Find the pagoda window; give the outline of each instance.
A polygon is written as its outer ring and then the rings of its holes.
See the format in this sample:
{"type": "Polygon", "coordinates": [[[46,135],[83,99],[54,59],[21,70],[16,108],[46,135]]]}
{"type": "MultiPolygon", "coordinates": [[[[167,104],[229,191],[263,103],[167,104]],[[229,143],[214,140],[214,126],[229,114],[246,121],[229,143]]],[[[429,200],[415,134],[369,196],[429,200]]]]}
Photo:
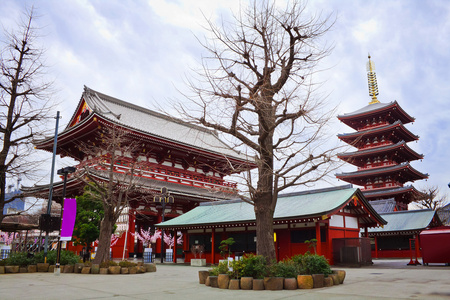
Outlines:
{"type": "Polygon", "coordinates": [[[385,138],[384,134],[381,138],[381,141],[382,143],[385,142],[385,138]]]}
{"type": "Polygon", "coordinates": [[[374,144],[377,144],[378,143],[378,139],[376,136],[373,141],[374,144]]]}

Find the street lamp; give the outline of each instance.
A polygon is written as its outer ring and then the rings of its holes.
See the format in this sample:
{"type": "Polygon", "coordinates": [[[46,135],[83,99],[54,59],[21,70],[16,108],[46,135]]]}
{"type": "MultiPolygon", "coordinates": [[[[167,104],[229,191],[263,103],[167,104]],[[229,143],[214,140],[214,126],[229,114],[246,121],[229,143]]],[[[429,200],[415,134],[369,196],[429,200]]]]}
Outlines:
{"type": "MultiPolygon", "coordinates": [[[[153,201],[156,202],[160,202],[162,206],[162,222],[164,222],[165,216],[165,207],[166,203],[174,203],[174,197],[169,194],[166,187],[162,187],[161,190],[161,195],[158,195],[154,196],[153,201]]],[[[163,263],[164,239],[164,231],[165,230],[161,229],[161,263],[163,263]]]]}
{"type": "MultiPolygon", "coordinates": [[[[64,176],[62,197],[61,210],[61,219],[62,219],[64,203],[64,201],[66,193],[66,188],[67,178],[68,174],[73,173],[76,171],[76,167],[70,167],[70,166],[58,170],[57,173],[58,175],[62,175],[64,176]]],[[[60,226],[60,231],[58,244],[57,251],[56,264],[55,273],[58,274],[60,273],[60,264],[61,244],[61,228],[60,226]]]]}

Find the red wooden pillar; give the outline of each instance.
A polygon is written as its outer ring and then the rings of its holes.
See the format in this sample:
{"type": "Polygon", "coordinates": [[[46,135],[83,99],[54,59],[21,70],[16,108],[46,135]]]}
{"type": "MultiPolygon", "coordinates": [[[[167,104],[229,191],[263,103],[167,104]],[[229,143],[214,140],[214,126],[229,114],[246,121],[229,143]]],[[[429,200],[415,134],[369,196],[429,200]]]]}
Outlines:
{"type": "MultiPolygon", "coordinates": [[[[161,243],[163,242],[161,238],[156,241],[155,252],[155,254],[161,252],[161,243]]],[[[157,223],[161,223],[162,221],[162,215],[158,215],[157,218],[157,223]]],[[[162,232],[163,228],[160,228],[161,232],[162,232]]],[[[162,253],[160,254],[163,255],[162,253]]]]}
{"type": "Polygon", "coordinates": [[[368,227],[366,227],[368,226],[364,227],[364,237],[366,237],[367,239],[368,235],[368,227]]]}
{"type": "Polygon", "coordinates": [[[375,248],[375,258],[378,258],[378,249],[377,240],[377,236],[374,236],[375,248]]]}
{"type": "Polygon", "coordinates": [[[420,255],[419,246],[420,248],[419,241],[419,236],[417,233],[415,236],[415,249],[416,259],[415,263],[416,265],[420,265],[419,261],[418,260],[418,259],[420,255]]]}
{"type": "Polygon", "coordinates": [[[211,245],[212,243],[211,248],[211,264],[215,264],[215,228],[212,228],[212,232],[211,245]]]}
{"type": "Polygon", "coordinates": [[[177,257],[176,259],[177,249],[177,232],[178,231],[174,230],[174,234],[173,239],[174,239],[173,250],[173,263],[177,263],[177,257]]]}
{"type": "Polygon", "coordinates": [[[127,246],[126,244],[127,251],[126,255],[127,259],[129,257],[129,253],[134,253],[134,249],[135,247],[134,243],[135,225],[135,210],[131,208],[130,207],[128,214],[128,227],[127,246]]]}
{"type": "Polygon", "coordinates": [[[316,241],[317,249],[317,255],[322,255],[321,239],[320,224],[318,220],[315,224],[316,233],[316,237],[317,243],[316,241]]]}

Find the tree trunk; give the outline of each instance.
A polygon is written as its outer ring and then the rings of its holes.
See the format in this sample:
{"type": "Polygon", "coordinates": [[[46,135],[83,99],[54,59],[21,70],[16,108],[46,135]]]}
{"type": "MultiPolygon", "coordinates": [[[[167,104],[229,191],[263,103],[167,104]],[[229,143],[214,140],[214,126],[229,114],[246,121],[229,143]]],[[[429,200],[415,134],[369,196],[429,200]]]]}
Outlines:
{"type": "Polygon", "coordinates": [[[113,226],[115,222],[113,209],[105,205],[104,212],[104,217],[101,223],[99,239],[98,246],[95,258],[93,262],[95,264],[99,264],[102,262],[110,260],[110,250],[112,230],[113,226]]]}
{"type": "Polygon", "coordinates": [[[266,201],[259,201],[255,203],[256,228],[257,244],[257,255],[263,255],[269,261],[276,260],[276,255],[274,242],[273,231],[273,211],[271,208],[270,202],[266,201]]]}

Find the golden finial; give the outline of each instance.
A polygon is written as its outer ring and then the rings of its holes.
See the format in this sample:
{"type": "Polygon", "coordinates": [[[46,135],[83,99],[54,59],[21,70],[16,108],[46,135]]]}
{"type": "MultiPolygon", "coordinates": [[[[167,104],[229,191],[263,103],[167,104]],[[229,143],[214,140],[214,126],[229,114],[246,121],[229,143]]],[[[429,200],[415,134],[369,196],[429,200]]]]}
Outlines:
{"type": "Polygon", "coordinates": [[[379,103],[381,102],[377,99],[378,91],[377,81],[376,78],[375,67],[374,63],[370,60],[371,57],[369,53],[368,58],[369,60],[367,64],[368,84],[369,90],[369,94],[372,98],[372,101],[368,103],[371,104],[379,103]]]}

